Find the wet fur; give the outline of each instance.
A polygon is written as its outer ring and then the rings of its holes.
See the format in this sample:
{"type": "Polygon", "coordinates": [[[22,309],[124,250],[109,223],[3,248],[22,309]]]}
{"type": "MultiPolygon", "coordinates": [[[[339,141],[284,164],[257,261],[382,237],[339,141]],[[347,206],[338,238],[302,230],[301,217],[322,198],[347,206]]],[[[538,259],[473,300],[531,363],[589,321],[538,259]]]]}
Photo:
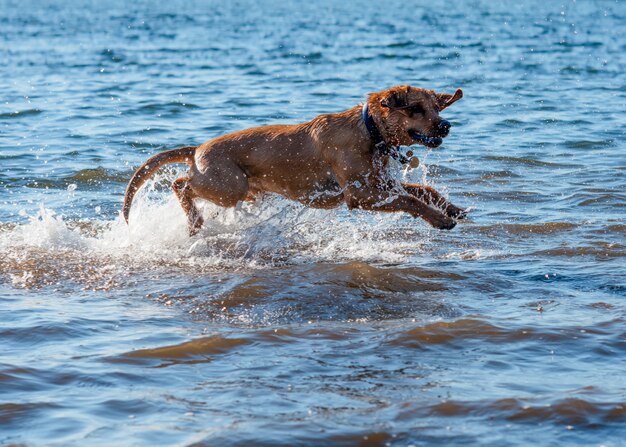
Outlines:
{"type": "MultiPolygon", "coordinates": [[[[233,207],[240,201],[253,200],[265,193],[276,193],[314,208],[333,208],[345,203],[348,207],[383,212],[406,212],[415,217],[421,217],[436,228],[451,229],[456,225],[455,219],[463,217],[463,210],[451,204],[429,186],[393,183],[385,175],[388,157],[379,155],[376,151],[362,119],[361,106],[357,106],[339,113],[320,115],[308,122],[292,125],[274,125],[252,128],[221,136],[196,147],[187,147],[163,152],[150,158],[134,174],[127,188],[124,201],[123,214],[127,223],[134,194],[162,165],[170,163],[187,163],[190,167],[188,174],[174,181],[172,188],[187,216],[190,234],[194,234],[204,224],[195,203],[195,199],[204,199],[224,207],[233,207]]],[[[371,116],[388,145],[410,145],[414,143],[408,131],[412,129],[428,137],[438,136],[439,111],[462,97],[460,89],[453,95],[407,86],[398,86],[384,91],[370,94],[367,101],[371,116]],[[424,113],[408,113],[406,107],[419,104],[424,113]]]]}

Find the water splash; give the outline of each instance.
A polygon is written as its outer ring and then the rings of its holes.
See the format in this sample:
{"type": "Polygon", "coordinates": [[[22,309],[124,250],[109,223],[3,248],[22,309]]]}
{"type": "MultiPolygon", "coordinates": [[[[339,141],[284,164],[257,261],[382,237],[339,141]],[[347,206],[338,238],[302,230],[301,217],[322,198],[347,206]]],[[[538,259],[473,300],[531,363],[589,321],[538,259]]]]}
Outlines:
{"type": "Polygon", "coordinates": [[[277,196],[268,196],[254,203],[241,203],[235,208],[225,209],[207,202],[200,202],[200,208],[205,220],[204,228],[194,237],[188,237],[185,217],[175,197],[166,187],[177,172],[167,171],[158,176],[137,194],[127,226],[120,214],[111,219],[97,217],[87,219],[67,220],[42,204],[34,215],[30,215],[26,224],[0,226],[0,252],[4,253],[1,263],[5,272],[11,272],[13,285],[35,285],[45,272],[38,273],[28,266],[36,265],[40,270],[48,259],[54,258],[57,273],[72,278],[72,265],[100,265],[110,269],[110,265],[123,266],[131,263],[139,268],[150,269],[157,265],[207,269],[238,268],[261,268],[287,264],[303,264],[314,262],[360,261],[394,263],[401,262],[420,251],[429,239],[422,237],[430,231],[424,224],[402,215],[378,214],[359,211],[351,212],[344,208],[332,210],[315,210],[277,196]]]}

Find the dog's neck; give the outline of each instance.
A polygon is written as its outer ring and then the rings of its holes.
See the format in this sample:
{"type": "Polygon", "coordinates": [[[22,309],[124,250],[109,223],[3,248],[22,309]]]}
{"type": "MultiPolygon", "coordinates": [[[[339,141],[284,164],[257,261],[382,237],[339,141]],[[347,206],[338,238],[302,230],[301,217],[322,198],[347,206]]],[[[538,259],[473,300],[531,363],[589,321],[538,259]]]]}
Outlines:
{"type": "Polygon", "coordinates": [[[362,118],[371,140],[374,144],[375,148],[380,151],[387,151],[388,149],[387,145],[381,133],[369,112],[369,109],[367,101],[362,105],[362,118]]]}
{"type": "Polygon", "coordinates": [[[376,151],[382,155],[389,155],[397,160],[402,164],[405,164],[409,162],[408,158],[401,154],[396,146],[390,146],[385,142],[384,138],[369,111],[367,99],[362,106],[362,116],[363,122],[374,145],[376,151]]]}

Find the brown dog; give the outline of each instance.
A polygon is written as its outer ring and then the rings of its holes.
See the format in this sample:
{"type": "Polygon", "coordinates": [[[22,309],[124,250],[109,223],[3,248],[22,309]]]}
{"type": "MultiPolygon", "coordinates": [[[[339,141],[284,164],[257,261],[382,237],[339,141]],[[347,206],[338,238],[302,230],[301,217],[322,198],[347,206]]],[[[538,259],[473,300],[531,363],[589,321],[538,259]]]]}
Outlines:
{"type": "Polygon", "coordinates": [[[459,88],[453,95],[407,86],[397,86],[381,92],[370,94],[365,104],[339,113],[321,115],[305,123],[294,125],[272,125],[243,130],[216,138],[196,147],[185,147],[160,153],[147,160],[134,174],[125,193],[123,214],[127,223],[134,194],[165,163],[185,163],[191,166],[188,174],[174,181],[172,187],[187,215],[190,234],[195,234],[204,222],[193,200],[197,198],[208,200],[223,207],[234,207],[239,201],[252,200],[266,192],[276,193],[315,208],[334,208],[345,202],[349,209],[356,208],[375,211],[392,212],[404,211],[415,217],[421,217],[436,228],[451,229],[456,225],[455,219],[464,217],[465,212],[447,201],[431,187],[414,184],[398,183],[386,175],[389,157],[400,157],[397,147],[419,143],[429,147],[438,147],[449,131],[450,123],[439,117],[439,112],[464,96],[459,88]]]}

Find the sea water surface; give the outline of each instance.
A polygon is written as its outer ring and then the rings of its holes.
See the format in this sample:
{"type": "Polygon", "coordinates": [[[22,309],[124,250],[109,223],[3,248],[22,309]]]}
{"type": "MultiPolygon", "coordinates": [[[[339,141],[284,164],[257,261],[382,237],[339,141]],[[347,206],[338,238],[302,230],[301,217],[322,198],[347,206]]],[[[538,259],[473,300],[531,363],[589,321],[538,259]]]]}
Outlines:
{"type": "Polygon", "coordinates": [[[0,0],[0,445],[51,446],[169,445],[390,446],[427,445],[626,445],[626,3],[615,1],[332,2],[220,1],[53,2],[0,0]],[[304,122],[319,114],[346,110],[362,101],[365,95],[401,83],[451,92],[462,87],[466,97],[442,114],[454,127],[440,150],[415,149],[422,166],[410,172],[394,166],[397,177],[434,185],[458,205],[474,208],[469,219],[447,233],[406,215],[309,209],[276,196],[225,211],[205,203],[206,226],[196,237],[187,237],[184,215],[167,186],[185,167],[169,166],[137,196],[128,227],[119,216],[125,186],[136,167],[157,151],[200,143],[228,132],[263,124],[304,122]]]}

